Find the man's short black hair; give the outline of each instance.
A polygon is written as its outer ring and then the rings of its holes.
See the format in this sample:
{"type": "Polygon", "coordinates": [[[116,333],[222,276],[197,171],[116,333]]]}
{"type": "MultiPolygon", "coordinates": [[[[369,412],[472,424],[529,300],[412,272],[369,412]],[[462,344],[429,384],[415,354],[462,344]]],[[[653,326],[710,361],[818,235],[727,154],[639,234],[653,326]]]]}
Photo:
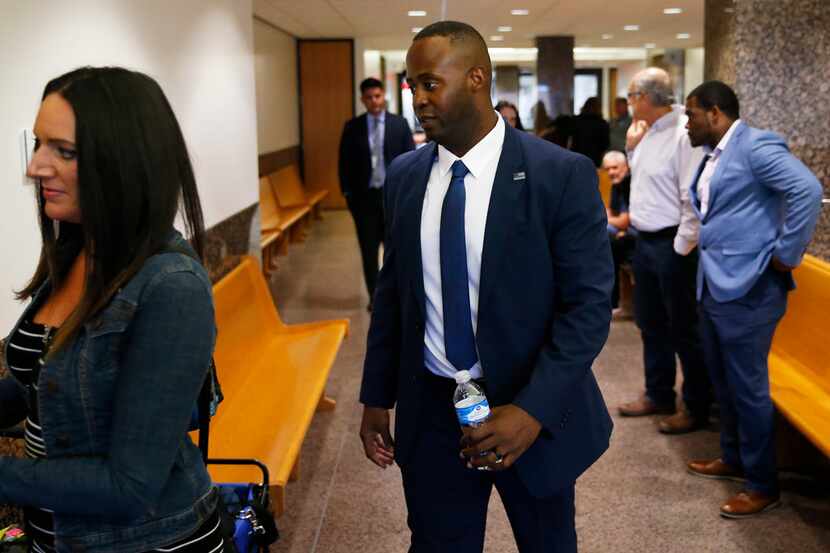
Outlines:
{"type": "Polygon", "coordinates": [[[480,33],[473,27],[466,23],[455,21],[441,21],[428,25],[415,35],[413,42],[419,40],[430,37],[439,36],[449,38],[451,42],[470,40],[477,43],[487,51],[486,42],[480,33]]]}
{"type": "Polygon", "coordinates": [[[687,97],[687,99],[695,98],[700,106],[706,109],[711,109],[716,106],[725,114],[733,120],[739,119],[740,115],[739,101],[733,89],[721,81],[714,80],[705,82],[694,89],[687,97]]]}
{"type": "Polygon", "coordinates": [[[460,43],[465,43],[472,48],[473,55],[476,63],[481,62],[489,70],[488,75],[492,72],[492,66],[486,42],[480,33],[472,26],[466,23],[455,21],[440,21],[431,24],[424,28],[414,36],[413,42],[430,37],[444,37],[448,38],[451,44],[460,43]]]}
{"type": "Polygon", "coordinates": [[[379,88],[384,89],[384,85],[378,78],[370,77],[363,80],[360,85],[361,94],[365,94],[367,90],[374,88],[379,88]]]}

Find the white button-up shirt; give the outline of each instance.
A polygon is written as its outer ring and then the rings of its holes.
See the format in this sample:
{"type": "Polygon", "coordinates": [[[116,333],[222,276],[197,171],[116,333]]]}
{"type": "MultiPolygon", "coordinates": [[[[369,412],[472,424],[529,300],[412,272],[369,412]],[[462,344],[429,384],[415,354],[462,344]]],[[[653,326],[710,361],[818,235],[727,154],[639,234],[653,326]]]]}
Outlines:
{"type": "Polygon", "coordinates": [[[740,118],[731,125],[714,150],[708,146],[704,146],[704,151],[708,152],[709,158],[698,180],[697,187],[697,192],[700,203],[700,208],[701,214],[705,216],[708,211],[709,203],[710,184],[720,157],[734,132],[740,122],[740,118]]]}
{"type": "MultiPolygon", "coordinates": [[[[458,370],[447,360],[444,340],[443,307],[440,255],[440,225],[444,198],[451,180],[451,166],[459,158],[439,144],[437,158],[432,167],[425,194],[421,220],[421,249],[426,307],[424,356],[426,368],[436,375],[452,378],[458,370]]],[[[498,115],[495,127],[460,159],[470,171],[464,178],[465,192],[465,233],[470,303],[473,331],[477,330],[478,299],[483,245],[486,222],[494,180],[504,141],[505,125],[502,117],[498,115]]],[[[480,359],[470,370],[472,378],[480,378],[482,374],[480,359]]]]}
{"type": "Polygon", "coordinates": [[[687,118],[683,106],[675,105],[670,112],[653,123],[635,149],[629,153],[629,163],[631,170],[631,184],[629,210],[631,224],[639,231],[655,232],[668,227],[679,226],[674,242],[674,250],[684,256],[694,249],[698,239],[699,223],[690,202],[688,186],[704,155],[702,148],[692,148],[685,127],[687,118]]]}

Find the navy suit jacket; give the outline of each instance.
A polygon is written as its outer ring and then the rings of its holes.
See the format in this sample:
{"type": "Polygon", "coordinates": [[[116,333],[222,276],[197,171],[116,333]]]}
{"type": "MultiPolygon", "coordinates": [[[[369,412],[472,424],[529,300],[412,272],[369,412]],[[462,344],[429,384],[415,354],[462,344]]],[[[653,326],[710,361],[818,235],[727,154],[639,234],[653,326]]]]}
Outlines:
{"type": "MultiPolygon", "coordinates": [[[[773,256],[789,266],[798,266],[814,231],[821,207],[822,188],[818,180],[806,166],[790,153],[783,139],[774,133],[753,128],[741,122],[722,153],[710,182],[708,208],[705,216],[701,214],[697,186],[706,161],[701,164],[690,186],[690,197],[697,215],[701,220],[699,243],[700,262],[698,269],[697,294],[701,297],[704,279],[711,295],[718,302],[733,301],[747,294],[764,272],[773,256]]],[[[795,286],[790,275],[790,287],[795,286]]]]}
{"type": "MultiPolygon", "coordinates": [[[[598,189],[596,170],[589,159],[507,126],[491,197],[483,247],[476,342],[492,406],[514,403],[536,418],[544,426],[540,436],[516,463],[518,473],[531,493],[543,498],[572,483],[607,449],[613,425],[591,368],[608,335],[610,320],[610,293],[613,282],[613,266],[606,229],[606,216],[598,189]]],[[[421,254],[420,225],[423,201],[437,146],[433,143],[397,158],[388,170],[384,194],[386,229],[384,264],[378,280],[368,340],[360,402],[372,407],[395,408],[396,462],[405,467],[418,432],[419,402],[425,373],[424,356],[425,302],[421,254]]]]}
{"type": "MultiPolygon", "coordinates": [[[[339,149],[338,172],[343,195],[347,197],[360,195],[368,190],[370,180],[372,175],[371,154],[369,143],[367,114],[365,113],[346,122],[341,137],[339,149]]],[[[383,154],[387,169],[393,160],[401,154],[415,149],[411,131],[407,122],[403,117],[387,112],[385,116],[383,154]]]]}

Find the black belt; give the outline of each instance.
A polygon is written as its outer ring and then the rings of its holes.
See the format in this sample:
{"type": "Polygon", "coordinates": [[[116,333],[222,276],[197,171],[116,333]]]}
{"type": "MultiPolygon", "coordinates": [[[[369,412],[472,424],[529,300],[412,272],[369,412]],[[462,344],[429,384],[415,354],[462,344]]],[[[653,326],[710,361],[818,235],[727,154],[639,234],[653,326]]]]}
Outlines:
{"type": "Polygon", "coordinates": [[[671,226],[673,227],[668,227],[655,231],[648,231],[638,230],[638,237],[649,240],[658,239],[674,238],[678,230],[678,226],[671,226]]]}

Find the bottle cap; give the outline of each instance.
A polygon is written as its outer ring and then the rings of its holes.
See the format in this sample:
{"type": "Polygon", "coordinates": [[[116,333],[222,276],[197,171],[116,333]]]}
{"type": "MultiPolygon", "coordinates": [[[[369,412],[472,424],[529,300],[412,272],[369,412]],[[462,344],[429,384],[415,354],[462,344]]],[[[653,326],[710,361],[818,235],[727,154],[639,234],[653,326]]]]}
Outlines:
{"type": "Polygon", "coordinates": [[[460,370],[455,373],[454,377],[457,384],[461,384],[469,382],[471,379],[470,371],[466,370],[460,370]]]}

